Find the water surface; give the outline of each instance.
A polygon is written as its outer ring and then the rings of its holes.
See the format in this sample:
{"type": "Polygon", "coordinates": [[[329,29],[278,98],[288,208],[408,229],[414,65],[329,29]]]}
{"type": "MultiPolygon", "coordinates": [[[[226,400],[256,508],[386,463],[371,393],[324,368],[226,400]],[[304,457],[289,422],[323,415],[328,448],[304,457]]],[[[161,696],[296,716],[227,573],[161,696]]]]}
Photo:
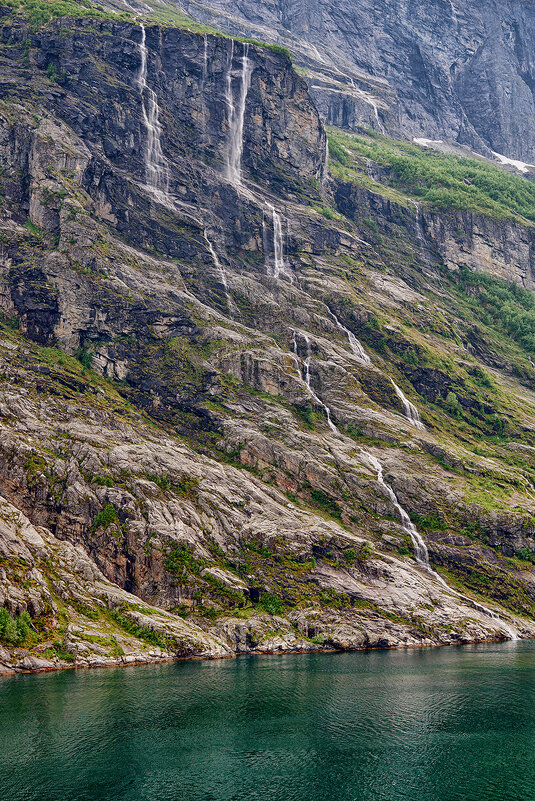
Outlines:
{"type": "Polygon", "coordinates": [[[0,679],[0,800],[5,801],[402,801],[531,801],[535,800],[535,642],[402,651],[250,657],[214,662],[186,662],[128,668],[26,675],[0,679]]]}

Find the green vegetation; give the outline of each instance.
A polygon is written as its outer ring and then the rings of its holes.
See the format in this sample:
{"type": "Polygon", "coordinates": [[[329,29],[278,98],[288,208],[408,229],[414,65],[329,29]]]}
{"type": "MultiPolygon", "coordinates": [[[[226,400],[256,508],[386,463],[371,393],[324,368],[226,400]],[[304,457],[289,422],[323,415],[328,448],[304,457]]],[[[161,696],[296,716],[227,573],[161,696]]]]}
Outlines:
{"type": "Polygon", "coordinates": [[[57,69],[54,63],[50,62],[48,65],[46,72],[49,79],[54,83],[57,77],[57,69]]]}
{"type": "Polygon", "coordinates": [[[31,620],[27,611],[23,611],[18,615],[12,616],[5,607],[0,607],[0,642],[9,645],[20,645],[26,641],[30,632],[31,620]]]}
{"type": "Polygon", "coordinates": [[[331,129],[328,134],[331,172],[337,177],[362,185],[373,183],[379,192],[383,185],[371,181],[367,176],[366,161],[371,161],[387,169],[386,185],[383,189],[389,188],[399,194],[401,203],[403,194],[419,201],[438,211],[467,210],[501,219],[509,219],[527,223],[535,223],[535,184],[525,180],[485,161],[450,155],[378,135],[350,135],[331,129]]]}
{"type": "Polygon", "coordinates": [[[184,569],[190,573],[195,575],[199,575],[201,571],[207,564],[205,560],[193,557],[193,550],[190,546],[180,543],[173,543],[164,561],[165,570],[179,575],[184,573],[184,569]]]}
{"type": "Polygon", "coordinates": [[[118,512],[112,503],[106,503],[104,507],[95,517],[92,524],[92,530],[95,530],[101,527],[107,529],[109,526],[118,521],[118,512]]]}
{"type": "Polygon", "coordinates": [[[284,56],[292,62],[292,55],[288,49],[281,45],[266,42],[250,38],[241,37],[237,37],[237,41],[252,44],[258,47],[265,49],[271,50],[271,51],[284,56]]]}
{"type": "Polygon", "coordinates": [[[295,405],[291,407],[295,413],[301,421],[306,428],[312,430],[315,428],[315,417],[313,408],[309,404],[305,407],[295,405]]]}
{"type": "Polygon", "coordinates": [[[318,488],[310,488],[310,495],[313,502],[322,510],[329,515],[338,519],[341,519],[341,509],[337,501],[322,490],[318,488]]]}
{"type": "Polygon", "coordinates": [[[56,657],[64,661],[73,662],[75,658],[74,654],[72,652],[68,651],[63,642],[58,640],[53,643],[52,647],[46,650],[42,655],[46,658],[52,659],[56,657]]]}
{"type": "Polygon", "coordinates": [[[163,650],[167,650],[169,647],[168,639],[162,634],[144,625],[137,624],[124,614],[124,610],[115,609],[110,611],[110,615],[114,622],[122,629],[129,634],[142,641],[159,647],[163,650]]]}
{"type": "Polygon", "coordinates": [[[36,28],[44,25],[53,19],[61,17],[92,17],[108,19],[130,19],[131,15],[125,12],[118,14],[112,14],[94,6],[89,0],[4,0],[3,5],[24,16],[29,22],[32,27],[36,28]]]}
{"type": "Polygon", "coordinates": [[[33,234],[40,237],[42,236],[42,232],[40,228],[29,220],[28,220],[24,223],[24,227],[33,234]]]}
{"type": "Polygon", "coordinates": [[[277,596],[269,592],[265,592],[261,594],[257,607],[262,611],[264,611],[271,615],[280,615],[283,611],[283,601],[277,596]]]}
{"type": "MultiPolygon", "coordinates": [[[[531,353],[535,352],[535,293],[483,272],[475,272],[464,266],[456,273],[448,272],[447,276],[463,293],[467,298],[473,311],[482,323],[496,328],[509,336],[526,350],[531,353]]],[[[478,383],[482,383],[480,376],[478,383]]]]}
{"type": "Polygon", "coordinates": [[[90,352],[84,347],[77,348],[75,353],[75,357],[82,365],[86,369],[91,369],[92,365],[92,356],[90,352]]]}
{"type": "Polygon", "coordinates": [[[535,553],[528,547],[524,547],[516,552],[516,557],[521,560],[534,563],[535,559],[535,553]]]}

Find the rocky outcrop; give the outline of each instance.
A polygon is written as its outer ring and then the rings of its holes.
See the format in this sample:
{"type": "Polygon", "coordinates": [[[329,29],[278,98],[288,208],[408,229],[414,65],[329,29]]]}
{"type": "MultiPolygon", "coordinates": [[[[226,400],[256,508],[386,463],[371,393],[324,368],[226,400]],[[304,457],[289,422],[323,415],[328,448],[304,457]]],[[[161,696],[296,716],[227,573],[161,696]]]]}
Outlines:
{"type": "Polygon", "coordinates": [[[195,18],[235,34],[239,33],[288,46],[301,66],[307,69],[312,93],[327,122],[350,127],[368,125],[396,136],[448,139],[466,144],[481,153],[489,154],[489,149],[529,163],[535,162],[535,141],[531,121],[535,115],[533,45],[535,38],[535,13],[531,4],[519,1],[477,3],[472,0],[433,0],[429,2],[404,2],[397,0],[351,0],[340,6],[338,2],[260,3],[256,0],[211,0],[207,5],[182,0],[177,4],[195,18]]]}
{"type": "Polygon", "coordinates": [[[398,202],[380,193],[352,184],[340,181],[336,183],[334,195],[337,206],[342,213],[357,222],[372,219],[381,231],[390,236],[399,235],[400,230],[409,233],[425,259],[439,261],[453,271],[466,266],[471,270],[482,271],[529,289],[535,289],[535,228],[530,224],[495,218],[467,211],[435,212],[414,201],[398,202]]]}

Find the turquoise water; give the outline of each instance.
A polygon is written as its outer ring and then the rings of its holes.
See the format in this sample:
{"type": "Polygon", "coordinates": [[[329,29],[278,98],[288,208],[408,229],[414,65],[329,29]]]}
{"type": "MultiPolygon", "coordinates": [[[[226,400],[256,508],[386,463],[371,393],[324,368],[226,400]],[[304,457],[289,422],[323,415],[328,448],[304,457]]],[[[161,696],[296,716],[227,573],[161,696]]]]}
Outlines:
{"type": "Polygon", "coordinates": [[[10,801],[401,801],[535,801],[535,641],[508,644],[402,651],[251,657],[215,662],[185,662],[151,666],[17,676],[0,679],[0,800],[10,801]]]}

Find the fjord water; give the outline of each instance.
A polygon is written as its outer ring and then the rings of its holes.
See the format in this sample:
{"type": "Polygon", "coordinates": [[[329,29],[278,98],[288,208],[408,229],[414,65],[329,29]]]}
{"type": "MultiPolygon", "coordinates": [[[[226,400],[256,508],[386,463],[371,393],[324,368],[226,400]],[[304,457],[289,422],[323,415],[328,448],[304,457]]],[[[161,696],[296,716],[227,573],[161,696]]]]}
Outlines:
{"type": "Polygon", "coordinates": [[[535,798],[535,642],[524,642],[403,651],[249,657],[229,661],[177,663],[140,667],[16,676],[0,679],[0,798],[12,801],[306,801],[529,801],[535,798]]]}

